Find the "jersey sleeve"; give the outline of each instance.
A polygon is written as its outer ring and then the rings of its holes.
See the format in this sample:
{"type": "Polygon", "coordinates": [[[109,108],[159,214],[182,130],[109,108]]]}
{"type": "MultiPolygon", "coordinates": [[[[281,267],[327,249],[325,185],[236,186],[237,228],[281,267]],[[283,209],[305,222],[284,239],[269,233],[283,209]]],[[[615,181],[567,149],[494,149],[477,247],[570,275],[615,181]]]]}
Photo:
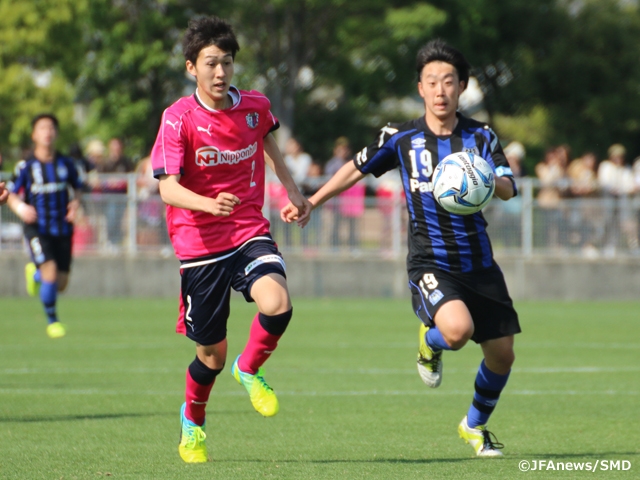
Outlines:
{"type": "Polygon", "coordinates": [[[364,174],[372,173],[375,177],[379,177],[388,171],[395,169],[400,165],[398,157],[396,153],[396,146],[398,129],[394,128],[389,124],[380,130],[376,140],[356,154],[353,161],[357,169],[364,174]]]}
{"type": "Polygon", "coordinates": [[[11,179],[7,186],[10,192],[17,194],[24,190],[26,186],[27,181],[26,177],[27,171],[26,166],[27,164],[25,160],[20,160],[16,165],[11,179]]]}
{"type": "Polygon", "coordinates": [[[184,157],[184,140],[183,136],[186,130],[181,118],[169,108],[163,114],[157,137],[151,152],[151,160],[154,177],[158,178],[162,175],[177,175],[183,173],[184,157]]]}
{"type": "Polygon", "coordinates": [[[485,125],[484,130],[486,141],[482,157],[489,162],[494,169],[497,176],[504,176],[513,177],[513,173],[509,165],[498,138],[495,132],[487,125],[485,125]]]}
{"type": "Polygon", "coordinates": [[[271,108],[271,104],[269,100],[265,97],[267,104],[266,113],[265,111],[266,121],[264,126],[263,124],[263,137],[265,137],[270,133],[278,129],[280,126],[279,122],[276,116],[272,113],[271,108]]]}
{"type": "Polygon", "coordinates": [[[77,168],[73,161],[69,159],[66,159],[65,162],[68,169],[69,175],[68,182],[74,189],[79,190],[83,188],[84,184],[80,176],[77,168]]]}

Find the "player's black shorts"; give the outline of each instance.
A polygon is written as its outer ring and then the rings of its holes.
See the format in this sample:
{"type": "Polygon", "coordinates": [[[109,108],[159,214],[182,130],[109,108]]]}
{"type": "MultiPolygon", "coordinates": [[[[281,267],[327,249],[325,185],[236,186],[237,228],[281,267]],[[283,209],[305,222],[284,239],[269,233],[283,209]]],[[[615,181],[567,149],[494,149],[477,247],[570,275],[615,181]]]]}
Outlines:
{"type": "Polygon", "coordinates": [[[502,272],[498,266],[495,265],[489,268],[470,273],[447,272],[436,268],[426,268],[420,271],[411,271],[409,284],[412,294],[412,302],[415,313],[427,326],[434,326],[433,319],[440,306],[451,300],[458,299],[463,301],[469,310],[473,320],[475,329],[472,339],[478,344],[488,340],[505,337],[521,332],[518,317],[509,294],[502,272]]]}
{"type": "Polygon", "coordinates": [[[33,225],[25,225],[24,232],[32,260],[38,267],[47,261],[55,260],[58,272],[70,272],[72,257],[72,235],[62,236],[54,236],[39,233],[37,226],[33,225]]]}
{"type": "Polygon", "coordinates": [[[230,311],[230,288],[242,293],[247,302],[254,302],[250,295],[251,288],[255,281],[270,273],[277,273],[286,278],[284,261],[275,243],[270,237],[260,236],[231,251],[224,254],[185,261],[181,266],[181,288],[180,311],[176,330],[202,345],[213,345],[225,339],[227,331],[227,321],[230,311]]]}

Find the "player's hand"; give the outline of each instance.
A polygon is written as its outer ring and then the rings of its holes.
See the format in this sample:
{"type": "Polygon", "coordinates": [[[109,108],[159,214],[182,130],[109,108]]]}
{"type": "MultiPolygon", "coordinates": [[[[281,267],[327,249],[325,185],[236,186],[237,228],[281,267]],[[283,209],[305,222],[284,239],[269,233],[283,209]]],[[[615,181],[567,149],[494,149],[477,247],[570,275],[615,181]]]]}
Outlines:
{"type": "Polygon", "coordinates": [[[37,220],[37,212],[35,208],[31,205],[27,204],[23,202],[18,205],[16,209],[16,214],[24,223],[29,224],[35,223],[37,220]]]}
{"type": "Polygon", "coordinates": [[[0,182],[0,205],[4,205],[7,201],[9,195],[9,191],[5,188],[5,184],[4,182],[0,182]]]}
{"type": "Polygon", "coordinates": [[[65,218],[69,223],[74,223],[77,217],[77,213],[80,206],[80,204],[79,200],[75,199],[71,200],[68,204],[67,211],[65,218]]]}
{"type": "Polygon", "coordinates": [[[284,222],[289,223],[296,221],[300,227],[304,227],[308,222],[313,206],[299,191],[289,194],[290,203],[281,210],[281,218],[284,222]]]}
{"type": "Polygon", "coordinates": [[[229,216],[235,207],[241,203],[239,198],[231,193],[221,192],[212,202],[210,207],[207,211],[215,216],[229,216]]]}

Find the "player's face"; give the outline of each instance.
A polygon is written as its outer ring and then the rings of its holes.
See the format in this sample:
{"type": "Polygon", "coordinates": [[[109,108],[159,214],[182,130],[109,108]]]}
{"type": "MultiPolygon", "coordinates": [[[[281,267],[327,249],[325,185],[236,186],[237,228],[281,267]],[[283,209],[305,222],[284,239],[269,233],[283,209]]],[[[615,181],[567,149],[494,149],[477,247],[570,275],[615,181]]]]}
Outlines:
{"type": "Polygon", "coordinates": [[[427,115],[431,115],[442,121],[455,117],[456,110],[457,110],[459,97],[465,88],[464,82],[460,81],[458,75],[456,68],[451,64],[439,61],[435,61],[427,64],[423,67],[418,88],[420,95],[424,100],[427,115]]]}
{"type": "Polygon", "coordinates": [[[202,49],[197,57],[195,66],[190,60],[186,62],[187,70],[196,77],[198,91],[203,101],[209,106],[215,109],[222,109],[228,107],[227,101],[227,97],[229,89],[234,72],[234,63],[231,53],[226,52],[214,45],[211,45],[202,49]]]}
{"type": "Polygon", "coordinates": [[[57,135],[57,130],[53,121],[48,118],[39,119],[34,126],[32,134],[32,139],[36,147],[45,148],[51,148],[54,146],[57,135]]]}

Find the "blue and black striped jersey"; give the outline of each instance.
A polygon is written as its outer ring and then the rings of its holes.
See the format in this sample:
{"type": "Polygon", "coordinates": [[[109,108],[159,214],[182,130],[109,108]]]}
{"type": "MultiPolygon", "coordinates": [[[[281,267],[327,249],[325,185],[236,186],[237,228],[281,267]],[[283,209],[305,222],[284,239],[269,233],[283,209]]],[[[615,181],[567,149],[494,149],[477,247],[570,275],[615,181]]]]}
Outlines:
{"type": "Polygon", "coordinates": [[[37,224],[39,233],[55,236],[61,236],[72,235],[73,227],[65,218],[70,199],[69,188],[79,189],[83,186],[73,160],[57,154],[52,162],[43,162],[32,156],[25,160],[20,161],[16,166],[13,179],[10,188],[13,193],[24,193],[24,202],[35,207],[37,214],[37,224]]]}
{"type": "Polygon", "coordinates": [[[407,263],[409,272],[427,267],[434,267],[451,272],[472,272],[492,266],[494,262],[491,244],[486,230],[487,224],[482,212],[463,216],[449,213],[438,204],[433,195],[432,174],[437,164],[449,154],[462,151],[471,152],[482,157],[492,166],[497,176],[513,176],[495,133],[489,126],[458,114],[458,123],[450,136],[436,136],[428,127],[424,117],[400,124],[389,124],[381,129],[376,141],[358,153],[354,158],[355,165],[363,173],[379,176],[388,171],[398,168],[406,196],[409,215],[409,251],[407,263]]]}

